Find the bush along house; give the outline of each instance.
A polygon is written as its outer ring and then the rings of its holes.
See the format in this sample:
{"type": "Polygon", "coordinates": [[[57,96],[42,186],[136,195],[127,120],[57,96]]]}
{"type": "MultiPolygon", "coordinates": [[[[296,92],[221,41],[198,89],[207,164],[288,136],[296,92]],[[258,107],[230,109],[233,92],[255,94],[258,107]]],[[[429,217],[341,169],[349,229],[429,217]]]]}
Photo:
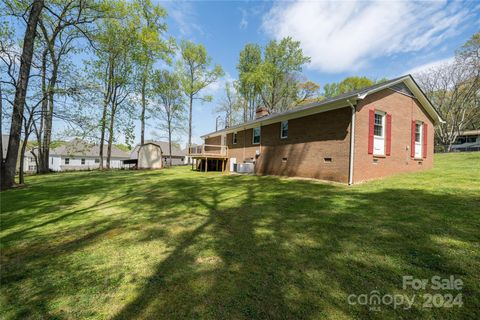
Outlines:
{"type": "Polygon", "coordinates": [[[235,172],[251,172],[262,175],[275,175],[303,177],[334,181],[351,184],[405,172],[410,172],[432,168],[433,163],[434,137],[434,126],[443,120],[410,74],[386,82],[292,109],[282,113],[268,114],[265,108],[257,108],[256,119],[248,122],[204,135],[204,145],[192,147],[188,151],[196,161],[197,170],[217,170],[235,172]]]}

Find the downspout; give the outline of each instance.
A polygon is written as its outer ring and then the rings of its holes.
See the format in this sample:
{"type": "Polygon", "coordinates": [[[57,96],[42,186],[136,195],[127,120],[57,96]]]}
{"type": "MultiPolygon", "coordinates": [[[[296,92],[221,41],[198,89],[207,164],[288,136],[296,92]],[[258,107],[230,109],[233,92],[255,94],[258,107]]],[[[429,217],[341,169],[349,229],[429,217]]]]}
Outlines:
{"type": "Polygon", "coordinates": [[[356,107],[347,99],[352,111],[351,122],[350,143],[349,167],[349,173],[348,184],[351,185],[353,184],[354,158],[354,154],[355,134],[355,121],[356,107]]]}

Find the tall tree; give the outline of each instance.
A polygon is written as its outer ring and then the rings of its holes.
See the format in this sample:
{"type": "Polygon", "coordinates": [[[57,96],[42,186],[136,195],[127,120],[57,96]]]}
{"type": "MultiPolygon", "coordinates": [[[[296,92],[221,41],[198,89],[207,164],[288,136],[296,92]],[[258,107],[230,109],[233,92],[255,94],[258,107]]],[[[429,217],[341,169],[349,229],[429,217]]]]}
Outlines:
{"type": "Polygon", "coordinates": [[[169,147],[169,165],[172,166],[172,137],[175,132],[184,128],[185,114],[184,102],[180,80],[179,76],[175,73],[164,70],[161,71],[157,70],[153,73],[153,81],[152,92],[154,97],[158,99],[158,104],[155,110],[155,117],[160,120],[158,128],[167,134],[169,147]]]}
{"type": "Polygon", "coordinates": [[[261,100],[260,93],[261,88],[258,81],[256,81],[256,72],[262,62],[261,49],[259,45],[255,44],[247,44],[240,53],[239,61],[237,65],[237,69],[239,74],[238,85],[238,90],[243,98],[243,123],[253,119],[256,107],[257,107],[261,100]]]}
{"type": "Polygon", "coordinates": [[[140,136],[140,143],[143,144],[145,135],[145,125],[147,114],[147,93],[148,83],[152,76],[153,65],[159,58],[170,64],[171,60],[169,56],[173,53],[174,43],[173,39],[166,40],[162,38],[168,28],[163,21],[167,14],[165,10],[160,5],[153,5],[150,0],[138,0],[135,4],[135,11],[139,12],[139,20],[140,30],[138,36],[139,37],[138,46],[135,51],[134,58],[136,69],[138,85],[137,85],[141,101],[141,106],[140,121],[141,125],[140,136]]]}
{"type": "Polygon", "coordinates": [[[301,71],[304,64],[310,62],[310,58],[304,55],[299,42],[287,37],[279,41],[273,40],[267,45],[265,49],[263,62],[257,69],[254,81],[261,86],[261,95],[264,106],[272,113],[285,110],[291,106],[293,98],[297,95],[297,74],[301,71]]]}
{"type": "Polygon", "coordinates": [[[223,69],[218,65],[211,67],[212,61],[205,48],[201,43],[197,45],[190,41],[181,41],[180,48],[181,58],[178,62],[177,66],[183,92],[187,99],[189,110],[188,123],[188,146],[190,146],[192,142],[192,130],[193,108],[193,102],[195,99],[206,100],[211,100],[211,97],[207,96],[199,96],[200,91],[224,75],[223,69]]]}
{"type": "Polygon", "coordinates": [[[230,127],[236,123],[238,111],[240,111],[245,104],[243,102],[241,98],[237,92],[236,87],[229,82],[225,82],[225,95],[220,102],[219,106],[214,110],[223,117],[225,127],[230,127]]]}
{"type": "Polygon", "coordinates": [[[480,34],[476,33],[457,53],[454,62],[441,65],[423,72],[417,75],[417,79],[429,98],[437,108],[437,110],[445,122],[438,125],[435,130],[436,138],[438,143],[446,147],[446,151],[450,151],[452,145],[455,141],[461,131],[474,127],[480,123],[480,67],[480,34]]]}
{"type": "Polygon", "coordinates": [[[40,15],[44,7],[44,0],[34,0],[29,11],[29,16],[23,42],[22,53],[20,61],[20,66],[13,107],[9,141],[6,158],[1,164],[1,171],[2,177],[0,185],[1,190],[13,187],[15,180],[15,172],[18,155],[22,125],[25,100],[27,91],[35,40],[37,32],[37,26],[40,15]]]}
{"type": "Polygon", "coordinates": [[[138,27],[133,4],[121,1],[117,3],[113,3],[109,11],[111,15],[97,24],[98,30],[94,38],[95,44],[97,59],[93,64],[93,72],[100,80],[99,86],[101,89],[103,97],[100,124],[99,155],[100,159],[99,168],[104,169],[104,145],[107,141],[106,169],[110,168],[111,151],[114,140],[114,131],[118,113],[121,107],[127,102],[129,102],[129,96],[133,90],[132,86],[133,82],[132,77],[133,55],[134,51],[138,44],[138,27]]]}
{"type": "Polygon", "coordinates": [[[93,22],[98,19],[103,15],[102,7],[93,0],[67,0],[63,1],[49,1],[39,20],[40,34],[39,45],[41,49],[40,61],[39,62],[41,70],[41,89],[43,94],[41,108],[41,121],[36,132],[38,145],[40,172],[45,173],[49,171],[49,153],[52,134],[53,119],[55,112],[54,104],[56,94],[61,92],[57,87],[60,80],[59,75],[63,65],[68,62],[67,59],[68,54],[75,50],[78,45],[74,40],[85,37],[89,40],[90,29],[93,25],[93,22]]]}

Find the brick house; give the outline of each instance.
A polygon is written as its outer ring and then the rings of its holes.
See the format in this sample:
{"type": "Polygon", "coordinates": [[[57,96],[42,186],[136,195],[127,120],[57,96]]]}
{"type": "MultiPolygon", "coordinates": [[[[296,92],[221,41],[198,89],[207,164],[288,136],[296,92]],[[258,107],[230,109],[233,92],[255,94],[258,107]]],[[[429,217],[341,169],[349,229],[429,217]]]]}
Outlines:
{"type": "Polygon", "coordinates": [[[280,113],[269,115],[264,108],[258,109],[255,120],[204,135],[205,145],[196,147],[190,150],[190,155],[197,160],[197,168],[203,170],[252,171],[257,174],[268,175],[294,176],[336,181],[351,184],[404,172],[409,172],[431,168],[433,164],[434,126],[443,120],[410,74],[389,81],[322,101],[302,106],[280,113]]]}

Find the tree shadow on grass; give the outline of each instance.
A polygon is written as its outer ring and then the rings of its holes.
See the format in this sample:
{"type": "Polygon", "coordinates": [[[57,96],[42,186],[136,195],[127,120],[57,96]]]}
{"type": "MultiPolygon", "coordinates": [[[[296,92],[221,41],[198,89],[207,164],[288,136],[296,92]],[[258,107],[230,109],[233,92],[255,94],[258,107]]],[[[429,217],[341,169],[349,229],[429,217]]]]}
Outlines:
{"type": "MultiPolygon", "coordinates": [[[[176,318],[247,319],[258,318],[281,319],[301,319],[336,316],[362,318],[409,317],[418,318],[436,316],[456,317],[468,314],[472,309],[426,310],[416,305],[408,312],[384,305],[380,311],[369,310],[368,306],[352,306],[347,303],[347,295],[366,293],[376,290],[391,294],[401,291],[403,274],[431,278],[434,274],[447,277],[451,274],[470,280],[475,278],[472,267],[456,260],[431,239],[446,236],[470,244],[478,239],[469,218],[478,217],[478,213],[465,211],[474,208],[474,201],[466,197],[433,194],[419,190],[388,189],[377,192],[360,192],[337,186],[269,178],[250,178],[246,180],[226,177],[221,181],[195,182],[196,188],[190,189],[189,198],[209,209],[204,222],[186,236],[167,258],[161,262],[135,298],[116,315],[115,319],[176,318]],[[221,206],[222,189],[235,187],[243,191],[242,201],[230,206],[221,206]],[[464,203],[453,225],[448,212],[442,211],[444,203],[464,203]],[[396,208],[390,201],[393,195],[402,207],[396,208]]],[[[478,291],[471,282],[465,286],[464,293],[474,296],[478,291]]]]}
{"type": "MultiPolygon", "coordinates": [[[[192,178],[175,178],[152,180],[107,194],[119,200],[105,204],[121,208],[122,212],[81,224],[82,232],[68,226],[55,238],[59,243],[52,242],[11,249],[2,263],[4,293],[10,304],[10,314],[18,318],[31,314],[46,318],[57,317],[113,317],[117,319],[174,319],[193,318],[264,319],[359,318],[456,318],[474,315],[480,294],[477,286],[479,261],[478,246],[479,215],[478,198],[471,195],[442,195],[419,190],[395,188],[373,190],[270,177],[244,177],[195,174],[192,178]],[[111,231],[116,250],[131,250],[152,244],[148,259],[156,261],[150,274],[133,282],[138,291],[121,305],[119,310],[103,313],[88,305],[62,313],[55,308],[55,302],[77,285],[79,291],[113,293],[122,288],[119,281],[137,268],[134,264],[110,271],[90,265],[102,260],[72,261],[72,255],[102,242],[111,231]],[[464,294],[470,303],[463,308],[426,310],[416,306],[407,312],[384,305],[380,311],[372,311],[366,306],[352,306],[347,303],[347,295],[366,293],[377,290],[383,294],[401,292],[403,274],[427,279],[436,274],[446,277],[451,274],[460,276],[465,282],[464,294]],[[26,294],[17,282],[40,283],[32,286],[35,292],[26,294]],[[66,278],[59,282],[47,274],[53,271],[54,276],[62,275],[66,278]],[[159,255],[158,244],[166,247],[165,257],[159,255]],[[100,282],[111,274],[114,280],[106,285],[100,282]],[[129,230],[136,230],[127,237],[122,234],[129,230]],[[63,268],[68,277],[58,271],[63,268]]],[[[81,210],[75,214],[47,220],[37,229],[56,226],[86,214],[81,210]]],[[[83,194],[67,200],[81,199],[92,194],[86,188],[83,194]]],[[[115,187],[110,185],[92,189],[93,193],[115,187]]]]}

